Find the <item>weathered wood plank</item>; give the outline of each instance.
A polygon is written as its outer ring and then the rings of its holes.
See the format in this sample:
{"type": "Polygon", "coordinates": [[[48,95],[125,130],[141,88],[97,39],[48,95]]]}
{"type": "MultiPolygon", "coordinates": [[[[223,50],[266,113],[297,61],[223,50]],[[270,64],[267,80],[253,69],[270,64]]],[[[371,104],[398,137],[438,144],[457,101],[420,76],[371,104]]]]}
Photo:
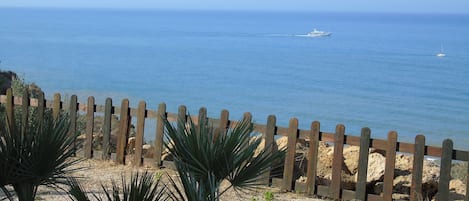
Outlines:
{"type": "Polygon", "coordinates": [[[334,144],[334,152],[332,166],[332,175],[330,187],[331,187],[330,192],[330,196],[332,199],[339,200],[341,196],[341,188],[343,160],[343,146],[345,130],[345,126],[341,124],[340,124],[336,126],[336,130],[334,144]]]}
{"type": "Polygon", "coordinates": [[[161,159],[162,155],[163,148],[164,132],[164,122],[167,118],[166,113],[166,104],[164,103],[160,103],[158,107],[158,112],[157,123],[155,141],[155,158],[154,156],[155,161],[155,165],[158,169],[161,167],[162,163],[161,159]]]}
{"type": "MultiPolygon", "coordinates": [[[[72,136],[78,135],[77,130],[77,104],[77,97],[76,95],[72,95],[70,99],[69,108],[70,122],[70,126],[69,135],[72,136]]],[[[76,141],[75,141],[72,146],[74,147],[72,147],[74,154],[76,154],[77,148],[77,146],[76,141]]],[[[44,104],[46,103],[43,103],[44,107],[45,106],[44,104]]]]}
{"type": "Polygon", "coordinates": [[[311,125],[309,146],[308,155],[307,177],[306,188],[306,194],[310,196],[316,193],[317,189],[316,188],[316,180],[317,172],[318,156],[319,140],[320,126],[320,122],[318,121],[314,121],[311,125]]]}
{"type": "MultiPolygon", "coordinates": [[[[267,125],[266,132],[263,133],[264,143],[264,149],[266,153],[266,154],[270,155],[271,153],[275,151],[274,148],[274,139],[276,124],[276,116],[272,115],[269,115],[267,119],[267,125]]],[[[269,186],[271,181],[271,169],[269,169],[262,177],[262,181],[265,185],[269,186]]]]}
{"type": "Polygon", "coordinates": [[[84,148],[84,157],[87,158],[92,158],[93,156],[93,140],[94,120],[94,111],[95,99],[93,96],[89,96],[91,97],[88,97],[87,112],[86,119],[87,117],[86,126],[86,136],[84,148]]]}
{"type": "Polygon", "coordinates": [[[395,162],[396,155],[397,139],[397,133],[394,131],[390,131],[388,134],[388,143],[386,147],[386,158],[385,171],[383,183],[383,200],[386,201],[392,201],[393,183],[394,178],[395,162]]]}
{"type": "Polygon", "coordinates": [[[116,148],[116,163],[120,164],[124,164],[125,162],[125,151],[127,143],[129,132],[130,117],[129,112],[129,101],[128,99],[124,99],[121,104],[120,119],[119,131],[117,147],[116,148]]]}
{"type": "Polygon", "coordinates": [[[21,111],[21,119],[22,125],[21,123],[22,131],[24,132],[28,132],[25,130],[29,127],[26,125],[28,125],[29,107],[29,94],[28,90],[25,90],[22,95],[22,100],[21,111]]]}
{"type": "Polygon", "coordinates": [[[60,112],[62,108],[61,95],[58,93],[56,93],[55,95],[54,93],[53,109],[52,107],[53,113],[53,118],[56,119],[59,117],[60,112]]]}
{"type": "Polygon", "coordinates": [[[361,129],[359,157],[358,166],[358,173],[356,186],[356,190],[355,199],[360,200],[366,200],[367,193],[366,189],[367,179],[368,164],[369,150],[371,134],[371,130],[366,127],[361,129]]]}
{"type": "Polygon", "coordinates": [[[284,191],[292,191],[293,187],[293,178],[296,148],[297,137],[298,133],[298,120],[295,118],[291,118],[289,124],[288,137],[287,148],[287,152],[285,158],[284,168],[283,179],[283,184],[281,190],[284,191]]]}
{"type": "Polygon", "coordinates": [[[208,124],[207,109],[205,107],[201,107],[199,110],[199,112],[196,123],[199,127],[201,123],[202,122],[205,124],[201,126],[208,126],[208,124]]]}
{"type": "Polygon", "coordinates": [[[13,126],[14,118],[14,100],[13,93],[11,88],[8,88],[6,92],[6,106],[5,104],[7,116],[10,128],[13,126]]]}
{"type": "Polygon", "coordinates": [[[177,128],[180,129],[185,129],[185,127],[187,120],[187,109],[185,105],[181,105],[181,107],[180,105],[178,109],[178,113],[177,128]]]}
{"type": "Polygon", "coordinates": [[[417,135],[415,138],[415,144],[414,148],[415,150],[413,156],[413,163],[412,176],[411,187],[410,198],[412,201],[416,201],[423,200],[422,189],[423,166],[423,165],[425,153],[425,136],[421,135],[417,135]]]}
{"type": "Polygon", "coordinates": [[[222,110],[220,114],[220,118],[219,125],[216,132],[215,133],[214,139],[216,139],[221,135],[225,135],[227,130],[229,126],[229,111],[224,109],[225,110],[222,110]]]}
{"type": "Polygon", "coordinates": [[[142,166],[143,162],[143,156],[142,158],[143,149],[142,151],[143,146],[144,132],[145,125],[146,111],[146,102],[144,101],[140,101],[138,106],[137,121],[137,129],[135,137],[135,148],[134,155],[133,166],[138,167],[142,166]]]}
{"type": "Polygon", "coordinates": [[[453,148],[453,144],[452,140],[448,139],[447,139],[443,141],[442,148],[443,152],[442,153],[440,169],[440,176],[438,184],[438,195],[437,200],[441,201],[445,201],[449,200],[449,185],[451,178],[451,167],[453,148]]]}
{"type": "Polygon", "coordinates": [[[42,129],[44,121],[45,107],[45,101],[44,94],[41,90],[38,94],[38,96],[37,103],[38,101],[37,108],[37,117],[39,120],[39,127],[42,129]]]}
{"type": "Polygon", "coordinates": [[[112,112],[112,100],[111,98],[107,98],[105,102],[104,116],[103,133],[102,150],[103,148],[102,155],[102,159],[105,160],[109,160],[110,158],[111,151],[110,150],[111,128],[111,122],[113,113],[112,112]]]}

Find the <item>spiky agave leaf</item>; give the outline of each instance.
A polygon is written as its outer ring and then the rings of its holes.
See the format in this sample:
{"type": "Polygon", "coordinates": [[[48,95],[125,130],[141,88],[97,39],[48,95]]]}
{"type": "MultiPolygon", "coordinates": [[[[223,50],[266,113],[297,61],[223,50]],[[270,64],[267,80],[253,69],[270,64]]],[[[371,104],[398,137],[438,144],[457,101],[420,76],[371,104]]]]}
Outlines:
{"type": "MultiPolygon", "coordinates": [[[[161,177],[155,179],[151,173],[145,171],[144,173],[135,172],[131,174],[130,182],[127,182],[126,178],[124,174],[122,174],[121,179],[121,187],[117,182],[113,180],[112,183],[112,187],[109,191],[104,185],[101,185],[105,198],[109,201],[163,201],[168,200],[172,198],[167,188],[166,184],[162,183],[161,177]]],[[[76,201],[88,201],[90,200],[85,191],[75,179],[69,179],[69,184],[70,188],[69,192],[72,199],[76,201]]],[[[104,199],[94,194],[96,193],[91,193],[96,200],[102,201],[104,199]]]]}
{"type": "Polygon", "coordinates": [[[54,120],[51,115],[45,115],[44,118],[31,118],[30,121],[13,121],[15,125],[10,125],[7,117],[2,118],[0,123],[3,125],[0,129],[0,156],[2,157],[0,176],[1,185],[12,185],[20,201],[25,200],[34,200],[38,185],[48,185],[60,188],[57,183],[66,183],[66,174],[75,170],[68,168],[80,160],[70,158],[74,153],[72,147],[76,138],[76,134],[69,135],[69,120],[67,116],[63,115],[54,120]]]}
{"type": "MultiPolygon", "coordinates": [[[[246,119],[242,120],[233,127],[220,135],[215,135],[216,130],[205,126],[199,126],[195,125],[189,115],[187,125],[183,124],[184,120],[179,119],[178,127],[173,126],[169,121],[165,120],[166,135],[167,139],[165,143],[166,148],[172,153],[177,168],[188,200],[201,200],[200,195],[204,193],[204,200],[218,200],[220,195],[225,191],[220,192],[220,184],[224,179],[228,179],[231,183],[232,187],[241,188],[246,188],[253,187],[259,184],[258,181],[264,173],[270,169],[275,161],[283,158],[285,154],[285,150],[280,150],[273,153],[269,153],[264,151],[254,158],[255,151],[262,139],[258,139],[250,143],[253,126],[252,122],[246,119]]],[[[207,125],[204,119],[199,119],[199,125],[207,125]]]]}

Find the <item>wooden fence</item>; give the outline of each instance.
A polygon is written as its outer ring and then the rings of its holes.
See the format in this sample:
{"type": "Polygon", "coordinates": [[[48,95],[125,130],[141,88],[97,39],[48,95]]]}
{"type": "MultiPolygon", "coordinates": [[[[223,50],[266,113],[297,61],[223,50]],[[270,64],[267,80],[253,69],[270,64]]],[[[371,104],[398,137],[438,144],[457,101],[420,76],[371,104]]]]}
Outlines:
{"type": "MultiPolygon", "coordinates": [[[[320,195],[336,200],[353,200],[388,201],[392,200],[396,152],[412,154],[413,158],[412,180],[410,195],[410,200],[422,200],[422,177],[424,156],[440,157],[440,176],[438,184],[437,200],[444,201],[449,200],[449,185],[451,178],[451,169],[453,160],[468,161],[469,157],[469,152],[453,149],[453,142],[449,139],[444,140],[441,147],[425,146],[425,136],[421,135],[416,136],[415,143],[397,142],[397,132],[390,131],[386,140],[371,138],[371,132],[369,128],[362,128],[360,136],[345,135],[345,125],[337,124],[335,132],[322,131],[318,121],[312,122],[310,130],[303,130],[298,128],[298,120],[294,118],[290,119],[288,128],[277,126],[275,115],[269,115],[265,125],[255,124],[255,131],[263,134],[266,144],[274,144],[274,136],[279,135],[288,137],[288,147],[283,170],[283,178],[277,179],[272,179],[271,184],[279,187],[285,191],[303,192],[309,195],[320,195]],[[367,182],[368,158],[370,148],[385,151],[386,159],[382,195],[368,193],[366,186],[367,182]],[[344,145],[360,146],[359,155],[358,175],[355,191],[345,190],[341,187],[342,179],[341,175],[344,145]],[[320,141],[334,144],[332,167],[332,176],[330,185],[326,186],[318,185],[316,180],[318,160],[318,147],[320,141]],[[293,179],[296,144],[301,139],[306,140],[309,144],[307,171],[307,183],[298,183],[293,179]]],[[[133,165],[140,166],[146,161],[150,161],[158,169],[163,163],[162,159],[164,128],[162,118],[166,118],[174,123],[178,117],[187,117],[186,106],[180,106],[177,113],[168,113],[165,103],[160,103],[157,110],[147,109],[145,101],[140,101],[137,108],[130,108],[128,99],[122,100],[120,108],[115,106],[110,98],[106,99],[105,105],[96,105],[94,97],[89,97],[86,103],[79,103],[76,95],[72,95],[67,103],[63,103],[60,94],[54,94],[54,100],[50,101],[44,99],[44,94],[40,94],[37,99],[21,98],[29,95],[25,94],[21,97],[14,97],[10,88],[6,94],[0,96],[0,101],[6,108],[7,115],[13,115],[13,108],[19,106],[26,108],[30,106],[38,107],[40,112],[47,108],[51,108],[55,117],[62,111],[69,112],[71,119],[71,132],[76,132],[77,126],[77,112],[86,113],[86,137],[83,147],[83,156],[87,158],[97,157],[107,160],[112,157],[109,151],[111,130],[111,115],[119,115],[119,131],[115,156],[114,160],[119,164],[123,164],[131,160],[133,165]],[[147,132],[155,133],[154,158],[143,158],[142,151],[145,129],[145,122],[149,119],[156,122],[156,130],[147,132]],[[104,114],[102,149],[100,156],[96,156],[93,150],[93,139],[94,119],[97,114],[104,114]],[[131,118],[136,118],[135,150],[131,158],[125,156],[131,118]]],[[[229,111],[222,110],[219,119],[207,117],[207,108],[200,108],[198,116],[191,117],[196,124],[200,118],[208,118],[210,125],[218,125],[218,129],[228,129],[237,121],[229,120],[229,111]]],[[[466,194],[464,200],[469,201],[469,188],[466,187],[466,194]]],[[[245,113],[244,118],[252,118],[250,113],[245,113]]]]}

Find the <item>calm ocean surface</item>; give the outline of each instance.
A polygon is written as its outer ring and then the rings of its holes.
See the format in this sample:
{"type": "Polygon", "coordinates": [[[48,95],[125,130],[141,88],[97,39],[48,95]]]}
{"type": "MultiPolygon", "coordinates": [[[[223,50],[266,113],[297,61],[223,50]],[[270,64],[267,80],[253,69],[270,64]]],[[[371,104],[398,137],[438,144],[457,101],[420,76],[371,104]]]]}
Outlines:
{"type": "Polygon", "coordinates": [[[240,119],[243,112],[250,111],[257,123],[265,123],[268,114],[276,114],[278,125],[287,126],[290,117],[298,117],[301,128],[308,129],[313,120],[319,120],[323,131],[334,131],[336,123],[344,123],[347,134],[359,135],[361,127],[371,127],[373,138],[386,138],[388,130],[397,130],[400,141],[412,142],[416,134],[425,134],[428,144],[441,145],[443,139],[452,138],[457,149],[469,150],[469,36],[469,15],[380,14],[372,13],[340,13],[246,12],[133,10],[28,9],[0,8],[0,69],[15,71],[25,76],[27,82],[36,82],[50,98],[56,91],[64,95],[78,94],[80,102],[85,102],[87,96],[94,95],[98,104],[104,104],[105,97],[112,97],[116,106],[122,98],[129,98],[133,107],[141,100],[146,100],[150,109],[156,109],[159,102],[166,102],[169,112],[177,112],[178,105],[185,104],[193,115],[202,106],[206,106],[210,117],[218,117],[221,109],[229,109],[231,118],[240,119]],[[300,37],[315,28],[333,33],[332,37],[320,38],[300,37]],[[447,57],[441,58],[434,56],[440,49],[442,44],[447,57]]]}

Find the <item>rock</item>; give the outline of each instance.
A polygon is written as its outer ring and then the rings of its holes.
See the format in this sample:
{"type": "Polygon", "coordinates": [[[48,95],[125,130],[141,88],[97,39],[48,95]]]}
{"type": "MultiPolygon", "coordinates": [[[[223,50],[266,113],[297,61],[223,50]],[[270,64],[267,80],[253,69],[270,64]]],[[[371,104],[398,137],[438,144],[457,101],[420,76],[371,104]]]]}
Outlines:
{"type": "Polygon", "coordinates": [[[133,153],[135,148],[135,141],[136,141],[135,137],[129,137],[127,143],[127,148],[128,154],[131,153],[133,153]]]}
{"type": "Polygon", "coordinates": [[[455,194],[459,194],[464,196],[466,193],[466,184],[464,184],[461,180],[457,179],[452,179],[449,185],[450,191],[454,192],[455,194]]]}
{"type": "Polygon", "coordinates": [[[344,148],[343,153],[344,161],[346,168],[350,175],[352,175],[356,174],[358,170],[359,156],[359,150],[360,150],[359,146],[348,146],[344,148]]]}
{"type": "Polygon", "coordinates": [[[152,158],[154,157],[154,153],[155,151],[154,147],[149,144],[146,144],[142,146],[143,156],[145,158],[152,158]]]}
{"type": "Polygon", "coordinates": [[[395,165],[395,169],[399,170],[402,172],[397,172],[398,175],[404,175],[411,174],[412,169],[413,165],[413,156],[411,155],[397,154],[396,157],[395,165]]]}
{"type": "Polygon", "coordinates": [[[385,165],[386,160],[384,156],[378,153],[371,153],[368,158],[368,164],[367,179],[367,183],[382,181],[384,177],[385,165]]]}

